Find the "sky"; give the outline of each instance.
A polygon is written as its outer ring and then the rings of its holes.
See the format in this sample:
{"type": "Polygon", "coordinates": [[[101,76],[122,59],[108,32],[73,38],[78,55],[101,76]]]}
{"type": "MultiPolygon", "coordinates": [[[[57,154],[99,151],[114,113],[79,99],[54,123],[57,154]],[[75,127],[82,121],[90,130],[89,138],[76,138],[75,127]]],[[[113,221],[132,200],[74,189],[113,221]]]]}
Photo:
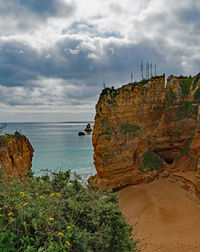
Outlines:
{"type": "Polygon", "coordinates": [[[184,0],[180,1],[168,0],[44,0],[0,0],[0,122],[23,122],[85,121],[94,120],[95,106],[105,81],[106,87],[119,87],[131,81],[131,71],[133,74],[133,80],[141,80],[140,64],[148,62],[157,65],[157,74],[194,75],[200,72],[200,0],[184,0]]]}

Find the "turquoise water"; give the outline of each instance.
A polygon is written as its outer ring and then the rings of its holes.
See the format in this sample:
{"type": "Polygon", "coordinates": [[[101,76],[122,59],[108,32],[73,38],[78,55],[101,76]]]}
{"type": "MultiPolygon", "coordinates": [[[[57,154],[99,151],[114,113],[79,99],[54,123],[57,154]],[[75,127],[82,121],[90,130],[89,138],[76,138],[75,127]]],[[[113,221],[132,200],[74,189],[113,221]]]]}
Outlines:
{"type": "MultiPolygon", "coordinates": [[[[78,131],[83,131],[87,123],[79,122],[68,122],[64,123],[8,123],[2,134],[7,133],[12,133],[17,130],[23,135],[27,136],[32,145],[34,149],[34,153],[32,165],[32,169],[35,175],[39,176],[45,173],[44,170],[56,171],[63,170],[61,171],[70,170],[79,174],[86,179],[91,175],[95,173],[95,169],[93,163],[93,157],[92,134],[87,134],[84,136],[78,136],[78,131]]],[[[93,126],[92,122],[90,126],[93,126]]]]}

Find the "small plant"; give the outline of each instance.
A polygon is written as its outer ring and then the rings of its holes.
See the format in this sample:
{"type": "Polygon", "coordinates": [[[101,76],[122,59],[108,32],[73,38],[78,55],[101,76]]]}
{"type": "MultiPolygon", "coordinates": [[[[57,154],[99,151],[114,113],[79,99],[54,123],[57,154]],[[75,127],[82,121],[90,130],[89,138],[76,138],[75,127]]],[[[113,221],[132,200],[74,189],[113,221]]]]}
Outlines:
{"type": "Polygon", "coordinates": [[[126,123],[127,124],[122,124],[121,126],[121,130],[123,134],[130,134],[135,136],[136,135],[138,130],[140,129],[140,126],[132,124],[126,123]]]}
{"type": "Polygon", "coordinates": [[[148,150],[143,154],[142,159],[142,165],[140,169],[143,171],[148,171],[157,170],[162,167],[163,163],[163,160],[159,157],[161,156],[159,156],[153,152],[149,150],[148,150]]]}

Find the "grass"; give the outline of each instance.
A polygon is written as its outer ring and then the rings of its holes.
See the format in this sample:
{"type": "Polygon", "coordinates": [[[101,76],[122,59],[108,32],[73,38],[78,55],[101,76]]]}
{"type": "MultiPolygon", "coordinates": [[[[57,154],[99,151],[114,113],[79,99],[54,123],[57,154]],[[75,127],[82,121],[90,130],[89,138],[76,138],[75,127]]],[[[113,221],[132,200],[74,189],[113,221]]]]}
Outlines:
{"type": "Polygon", "coordinates": [[[125,123],[127,124],[122,124],[121,127],[121,132],[124,134],[130,134],[135,136],[137,132],[140,128],[140,126],[133,124],[125,123]]]}
{"type": "Polygon", "coordinates": [[[149,150],[148,150],[143,154],[142,159],[142,163],[141,170],[144,171],[148,171],[157,170],[162,167],[163,163],[162,159],[156,154],[153,152],[149,150]]]}
{"type": "Polygon", "coordinates": [[[118,199],[117,195],[111,192],[104,192],[91,189],[89,185],[83,186],[78,179],[70,179],[70,172],[65,172],[53,173],[52,177],[46,176],[40,177],[35,177],[30,173],[22,183],[15,179],[11,179],[9,184],[5,182],[5,176],[1,169],[0,184],[0,251],[9,252],[16,251],[21,252],[52,251],[62,252],[66,251],[87,252],[122,252],[135,251],[135,244],[131,238],[131,232],[132,228],[126,222],[118,206],[118,199]]]}

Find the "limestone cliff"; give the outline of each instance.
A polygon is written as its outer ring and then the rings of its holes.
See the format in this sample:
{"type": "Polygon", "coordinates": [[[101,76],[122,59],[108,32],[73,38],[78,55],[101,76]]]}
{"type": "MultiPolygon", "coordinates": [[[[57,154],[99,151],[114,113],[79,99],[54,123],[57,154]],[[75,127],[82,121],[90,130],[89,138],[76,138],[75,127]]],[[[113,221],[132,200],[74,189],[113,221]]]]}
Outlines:
{"type": "Polygon", "coordinates": [[[11,175],[15,177],[18,177],[21,181],[27,172],[31,171],[32,161],[33,152],[34,150],[29,141],[26,137],[17,133],[13,134],[15,135],[9,135],[1,136],[0,139],[0,168],[3,168],[6,173],[6,174],[11,175]]]}
{"type": "Polygon", "coordinates": [[[111,89],[107,88],[103,90],[96,106],[96,114],[93,135],[94,157],[94,162],[97,172],[95,176],[90,178],[90,182],[96,187],[104,189],[115,188],[119,188],[129,184],[134,184],[143,183],[151,181],[159,174],[166,170],[170,171],[183,170],[196,170],[198,166],[200,154],[200,142],[199,138],[200,132],[200,111],[199,107],[200,101],[200,75],[193,77],[179,77],[169,76],[165,88],[165,75],[152,78],[138,83],[130,83],[118,89],[111,89]],[[187,165],[180,165],[184,160],[187,160],[187,165]]]}

